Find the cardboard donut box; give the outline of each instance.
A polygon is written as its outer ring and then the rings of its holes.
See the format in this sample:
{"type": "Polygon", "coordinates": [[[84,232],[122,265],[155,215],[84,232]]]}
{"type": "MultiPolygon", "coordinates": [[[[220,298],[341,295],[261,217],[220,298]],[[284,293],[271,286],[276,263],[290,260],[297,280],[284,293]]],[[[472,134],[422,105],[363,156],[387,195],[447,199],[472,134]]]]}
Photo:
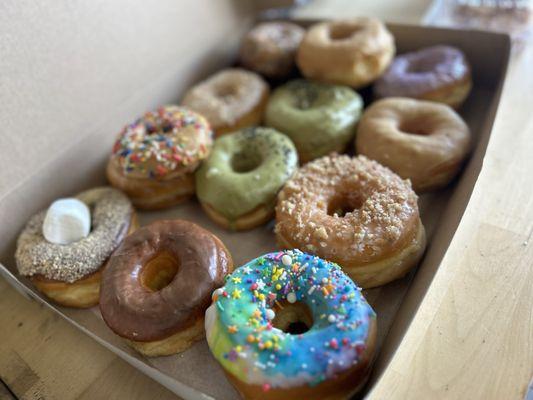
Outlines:
{"type": "MultiPolygon", "coordinates": [[[[0,116],[4,130],[1,136],[1,167],[6,172],[0,179],[0,215],[2,238],[0,245],[0,273],[16,288],[26,296],[44,304],[135,367],[185,399],[235,399],[237,395],[210,354],[205,341],[200,342],[184,353],[170,357],[145,358],[134,352],[103,323],[98,308],[83,310],[58,307],[41,296],[26,279],[17,274],[13,255],[18,234],[30,216],[58,197],[64,197],[105,182],[104,166],[115,137],[124,124],[144,112],[163,104],[176,103],[188,87],[218,70],[235,63],[238,46],[243,34],[255,23],[255,8],[247,1],[161,1],[157,7],[146,7],[143,2],[123,0],[103,5],[84,3],[72,8],[63,1],[40,8],[19,2],[11,7],[12,15],[2,15],[0,46],[5,51],[0,66],[2,105],[0,116]]],[[[446,189],[420,196],[419,204],[429,239],[427,251],[417,269],[404,278],[379,288],[364,291],[378,315],[379,349],[371,378],[362,395],[369,395],[397,348],[436,271],[459,224],[480,171],[498,104],[509,57],[510,45],[507,36],[493,33],[389,24],[400,53],[435,44],[448,44],[462,48],[471,63],[475,88],[460,112],[473,132],[474,147],[461,175],[446,189]]],[[[276,247],[272,223],[247,232],[233,233],[220,229],[205,216],[195,200],[162,212],[140,213],[141,225],[163,218],[181,218],[197,222],[220,237],[232,253],[236,266],[276,247]]],[[[305,27],[317,21],[297,21],[305,27]]]]}

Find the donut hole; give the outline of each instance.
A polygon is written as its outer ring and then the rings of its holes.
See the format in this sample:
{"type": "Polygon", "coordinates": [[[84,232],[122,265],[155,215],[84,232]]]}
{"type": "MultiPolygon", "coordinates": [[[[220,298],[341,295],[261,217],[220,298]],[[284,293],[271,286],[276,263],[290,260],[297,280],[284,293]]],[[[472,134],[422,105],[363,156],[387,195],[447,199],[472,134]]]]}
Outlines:
{"type": "Polygon", "coordinates": [[[423,118],[417,117],[419,118],[414,118],[406,119],[399,122],[398,129],[402,132],[408,134],[426,136],[432,133],[428,129],[427,121],[423,118]]]}
{"type": "Polygon", "coordinates": [[[313,325],[313,319],[311,311],[308,305],[302,302],[289,303],[285,301],[280,303],[278,302],[274,310],[276,314],[272,321],[272,325],[284,332],[293,335],[297,335],[302,334],[310,330],[313,325]]]}
{"type": "Polygon", "coordinates": [[[337,24],[339,25],[334,25],[330,28],[329,32],[329,36],[331,40],[335,41],[339,41],[349,39],[362,30],[362,27],[356,26],[337,24]]]}
{"type": "Polygon", "coordinates": [[[262,157],[257,153],[245,151],[234,153],[231,159],[231,167],[234,172],[241,173],[246,173],[254,170],[258,168],[262,163],[262,157]]]}
{"type": "Polygon", "coordinates": [[[410,63],[407,68],[407,72],[415,74],[420,73],[425,73],[432,72],[435,70],[435,66],[434,62],[429,62],[426,60],[419,60],[410,63]]]}
{"type": "Polygon", "coordinates": [[[327,211],[329,216],[334,216],[343,217],[347,214],[354,211],[359,209],[363,206],[365,199],[360,196],[354,195],[350,196],[339,196],[332,198],[328,204],[327,211]]]}
{"type": "Polygon", "coordinates": [[[145,264],[142,269],[139,276],[142,286],[153,292],[156,292],[161,290],[172,282],[178,272],[179,266],[179,261],[173,255],[168,252],[162,252],[145,264]]]}
{"type": "Polygon", "coordinates": [[[222,100],[223,101],[228,102],[232,100],[237,94],[237,89],[234,85],[230,85],[226,84],[225,85],[221,85],[216,87],[215,92],[215,96],[222,100]]]}

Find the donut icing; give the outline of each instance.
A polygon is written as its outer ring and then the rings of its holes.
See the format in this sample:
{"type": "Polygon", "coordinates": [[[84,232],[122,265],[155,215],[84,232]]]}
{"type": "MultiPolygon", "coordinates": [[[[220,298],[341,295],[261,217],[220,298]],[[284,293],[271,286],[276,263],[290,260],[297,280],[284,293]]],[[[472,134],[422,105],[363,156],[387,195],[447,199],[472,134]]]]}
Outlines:
{"type": "Polygon", "coordinates": [[[275,90],[269,100],[265,115],[266,125],[271,126],[289,136],[294,142],[302,161],[306,162],[334,151],[342,151],[355,133],[355,126],[361,114],[363,103],[362,99],[357,92],[346,86],[327,84],[300,79],[291,81],[275,90]]]}
{"type": "Polygon", "coordinates": [[[181,173],[185,170],[194,170],[200,161],[207,156],[212,143],[212,132],[210,126],[204,117],[184,107],[174,106],[167,106],[148,112],[131,124],[124,127],[114,145],[112,152],[112,161],[118,162],[124,175],[136,178],[153,178],[164,179],[172,177],[175,172],[181,173]]]}
{"type": "Polygon", "coordinates": [[[290,178],[297,168],[298,159],[295,147],[289,138],[276,130],[268,128],[257,127],[244,129],[238,132],[220,137],[215,142],[211,155],[202,165],[196,174],[197,195],[201,202],[208,204],[229,219],[233,220],[263,204],[273,208],[277,193],[282,187],[286,180],[290,178]],[[245,171],[238,170],[240,165],[245,171]]]}
{"type": "Polygon", "coordinates": [[[109,187],[101,187],[85,191],[75,196],[78,199],[88,205],[91,210],[92,229],[87,237],[67,245],[55,244],[47,241],[43,235],[42,228],[46,210],[41,211],[30,219],[17,241],[17,248],[15,256],[19,273],[25,276],[42,275],[46,278],[72,283],[98,270],[111,254],[126,235],[130,225],[133,208],[127,197],[119,191],[109,187]]]}
{"type": "Polygon", "coordinates": [[[326,380],[334,378],[358,362],[360,355],[364,352],[370,324],[375,317],[375,313],[363,297],[359,288],[344,274],[338,265],[296,250],[265,254],[249,262],[227,277],[225,286],[213,292],[213,303],[206,312],[206,332],[208,344],[214,356],[231,375],[246,383],[260,385],[264,388],[287,388],[304,385],[317,385],[326,380]],[[305,303],[311,311],[314,323],[306,333],[295,335],[286,333],[272,325],[276,304],[284,301],[305,303]]]}

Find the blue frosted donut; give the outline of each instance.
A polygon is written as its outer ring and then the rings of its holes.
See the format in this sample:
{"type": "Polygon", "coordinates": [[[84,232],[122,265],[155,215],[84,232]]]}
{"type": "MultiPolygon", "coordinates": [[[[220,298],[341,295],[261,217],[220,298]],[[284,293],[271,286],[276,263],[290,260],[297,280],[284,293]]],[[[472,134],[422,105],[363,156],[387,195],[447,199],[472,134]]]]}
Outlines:
{"type": "Polygon", "coordinates": [[[206,312],[206,335],[211,352],[224,369],[228,377],[245,398],[277,399],[280,394],[293,394],[294,398],[319,399],[334,393],[344,396],[355,392],[364,382],[373,356],[376,330],[376,315],[362,295],[360,290],[338,265],[304,253],[297,249],[263,255],[249,262],[227,277],[225,286],[213,292],[213,303],[206,312]]]}

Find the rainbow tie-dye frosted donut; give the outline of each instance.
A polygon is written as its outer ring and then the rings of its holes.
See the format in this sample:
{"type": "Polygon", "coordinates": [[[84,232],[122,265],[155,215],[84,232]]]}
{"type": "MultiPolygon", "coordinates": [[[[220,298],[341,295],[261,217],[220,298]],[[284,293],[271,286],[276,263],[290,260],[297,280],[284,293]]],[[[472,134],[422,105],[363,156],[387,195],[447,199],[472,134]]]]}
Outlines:
{"type": "Polygon", "coordinates": [[[230,380],[245,398],[278,398],[286,392],[295,398],[318,399],[338,392],[341,397],[357,391],[367,378],[374,351],[376,331],[376,315],[354,282],[335,264],[297,250],[265,254],[249,262],[227,277],[225,286],[213,292],[213,303],[206,312],[206,332],[208,344],[214,356],[224,369],[230,380]]]}

